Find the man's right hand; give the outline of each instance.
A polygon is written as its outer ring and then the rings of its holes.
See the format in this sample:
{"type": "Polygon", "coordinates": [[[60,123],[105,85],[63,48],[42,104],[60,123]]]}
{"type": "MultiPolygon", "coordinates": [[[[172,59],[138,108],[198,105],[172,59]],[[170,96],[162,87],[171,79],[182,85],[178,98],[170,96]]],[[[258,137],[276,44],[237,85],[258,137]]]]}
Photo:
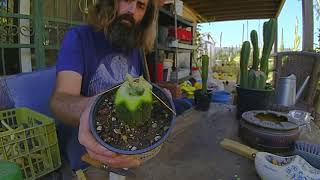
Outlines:
{"type": "Polygon", "coordinates": [[[117,154],[107,149],[97,142],[95,138],[93,136],[90,130],[89,125],[89,114],[90,110],[95,98],[92,98],[81,115],[79,129],[78,139],[80,143],[81,144],[85,147],[90,157],[110,166],[116,168],[129,168],[139,166],[140,164],[139,160],[132,156],[122,155],[117,154]]]}

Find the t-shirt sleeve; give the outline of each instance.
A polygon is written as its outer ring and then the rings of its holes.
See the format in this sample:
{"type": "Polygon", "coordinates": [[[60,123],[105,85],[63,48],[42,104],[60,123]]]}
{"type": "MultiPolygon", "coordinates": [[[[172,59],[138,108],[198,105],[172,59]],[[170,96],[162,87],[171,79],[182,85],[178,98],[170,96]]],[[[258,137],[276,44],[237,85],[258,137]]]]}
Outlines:
{"type": "Polygon", "coordinates": [[[84,58],[82,48],[82,43],[79,34],[76,29],[70,29],[65,35],[61,45],[57,61],[56,66],[57,73],[61,71],[73,71],[78,73],[82,75],[84,70],[84,58]]]}

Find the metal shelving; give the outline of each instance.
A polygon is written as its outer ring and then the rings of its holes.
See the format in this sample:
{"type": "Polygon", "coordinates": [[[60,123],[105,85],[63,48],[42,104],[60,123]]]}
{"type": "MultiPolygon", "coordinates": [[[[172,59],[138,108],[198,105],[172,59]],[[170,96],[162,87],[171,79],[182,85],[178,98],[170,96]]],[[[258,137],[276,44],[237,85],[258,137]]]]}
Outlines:
{"type": "MultiPolygon", "coordinates": [[[[176,77],[171,79],[174,79],[174,81],[170,80],[169,82],[172,82],[179,83],[185,80],[187,80],[191,78],[192,73],[191,68],[192,68],[193,50],[197,47],[193,45],[193,41],[190,42],[192,43],[184,43],[184,42],[177,39],[177,30],[175,33],[175,37],[171,43],[165,44],[156,43],[155,48],[155,56],[158,57],[159,53],[159,51],[162,51],[174,53],[174,61],[173,70],[176,70],[171,73],[176,73],[176,77]],[[190,62],[189,75],[186,77],[178,77],[180,67],[178,67],[179,62],[178,55],[180,53],[190,53],[190,62]]],[[[159,24],[162,26],[173,27],[176,29],[179,27],[187,28],[190,27],[194,32],[194,24],[185,19],[179,15],[175,12],[175,8],[173,13],[163,8],[159,8],[159,24]]],[[[156,69],[156,67],[153,67],[155,74],[157,74],[156,69]]],[[[155,66],[156,66],[157,61],[155,59],[155,66]]],[[[176,1],[173,2],[176,3],[176,1]]],[[[175,3],[174,6],[175,7],[175,3]]]]}

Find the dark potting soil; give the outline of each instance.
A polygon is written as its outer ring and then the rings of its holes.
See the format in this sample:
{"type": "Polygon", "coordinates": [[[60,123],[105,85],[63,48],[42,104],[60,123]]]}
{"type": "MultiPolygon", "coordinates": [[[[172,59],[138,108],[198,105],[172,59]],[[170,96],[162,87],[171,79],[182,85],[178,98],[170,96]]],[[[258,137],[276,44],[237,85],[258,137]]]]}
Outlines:
{"type": "Polygon", "coordinates": [[[150,119],[143,125],[136,128],[130,127],[124,123],[117,117],[114,106],[114,98],[115,90],[107,95],[105,99],[100,105],[96,114],[96,125],[95,127],[99,135],[103,141],[115,148],[123,150],[129,150],[133,151],[146,148],[154,144],[162,138],[166,133],[170,126],[172,113],[169,109],[164,106],[161,102],[154,97],[152,114],[150,119]]]}

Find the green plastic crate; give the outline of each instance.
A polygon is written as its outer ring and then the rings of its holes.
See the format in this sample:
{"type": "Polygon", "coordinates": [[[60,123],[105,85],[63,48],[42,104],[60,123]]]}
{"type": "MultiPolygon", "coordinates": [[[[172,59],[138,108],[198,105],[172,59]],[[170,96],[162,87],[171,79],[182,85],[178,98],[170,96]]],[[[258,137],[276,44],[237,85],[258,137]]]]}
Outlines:
{"type": "Polygon", "coordinates": [[[2,111],[0,111],[0,160],[7,160],[19,164],[21,168],[24,179],[35,179],[47,174],[55,170],[61,166],[61,161],[55,125],[53,119],[50,118],[44,115],[31,110],[27,108],[18,108],[2,111]]]}

